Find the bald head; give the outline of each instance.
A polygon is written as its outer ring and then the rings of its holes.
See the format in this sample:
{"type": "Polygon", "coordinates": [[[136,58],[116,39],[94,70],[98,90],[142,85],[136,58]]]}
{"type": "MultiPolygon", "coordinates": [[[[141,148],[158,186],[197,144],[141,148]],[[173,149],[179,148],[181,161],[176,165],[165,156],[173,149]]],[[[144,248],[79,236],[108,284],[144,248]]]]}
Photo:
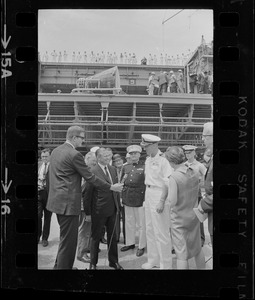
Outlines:
{"type": "Polygon", "coordinates": [[[213,122],[207,122],[209,123],[205,123],[203,128],[202,139],[207,149],[210,149],[210,151],[213,151],[213,122]]]}
{"type": "Polygon", "coordinates": [[[209,123],[205,123],[203,129],[203,135],[213,135],[213,122],[207,122],[209,123]]]}

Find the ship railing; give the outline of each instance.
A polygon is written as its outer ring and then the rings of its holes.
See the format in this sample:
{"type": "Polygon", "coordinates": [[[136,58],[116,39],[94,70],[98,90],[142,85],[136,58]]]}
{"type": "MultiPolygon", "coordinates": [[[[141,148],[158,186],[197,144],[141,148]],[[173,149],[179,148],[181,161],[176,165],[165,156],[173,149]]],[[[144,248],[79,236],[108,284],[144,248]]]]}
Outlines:
{"type": "Polygon", "coordinates": [[[47,120],[43,119],[38,119],[38,125],[70,125],[70,126],[74,123],[78,125],[94,125],[98,124],[113,125],[119,125],[126,126],[133,125],[142,126],[140,125],[146,126],[150,126],[154,124],[157,125],[163,125],[167,127],[171,127],[176,126],[180,127],[190,125],[198,126],[202,126],[206,122],[212,121],[212,118],[202,118],[196,117],[192,118],[188,117],[163,117],[162,121],[160,117],[132,116],[109,116],[107,120],[103,121],[101,120],[101,116],[97,116],[79,115],[77,117],[68,115],[50,115],[47,120]]]}
{"type": "Polygon", "coordinates": [[[102,92],[110,91],[116,94],[119,94],[122,90],[122,88],[100,88],[102,87],[98,88],[96,87],[94,88],[78,88],[72,89],[71,93],[84,93],[89,92],[87,93],[93,92],[91,93],[97,94],[98,91],[101,95],[101,91],[102,92]]]}

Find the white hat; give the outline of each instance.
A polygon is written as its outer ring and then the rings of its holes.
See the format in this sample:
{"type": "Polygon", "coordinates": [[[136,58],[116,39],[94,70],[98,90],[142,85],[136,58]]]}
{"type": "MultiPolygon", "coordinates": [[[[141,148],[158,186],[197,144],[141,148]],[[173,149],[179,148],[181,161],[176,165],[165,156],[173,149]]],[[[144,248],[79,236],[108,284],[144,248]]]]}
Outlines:
{"type": "Polygon", "coordinates": [[[155,72],[151,72],[152,75],[155,75],[155,72]]]}
{"type": "Polygon", "coordinates": [[[94,153],[101,147],[95,146],[91,148],[90,151],[90,152],[94,152],[94,153]]]}
{"type": "Polygon", "coordinates": [[[203,131],[203,135],[213,135],[213,122],[207,122],[209,123],[205,123],[204,126],[203,131]]]}
{"type": "Polygon", "coordinates": [[[196,149],[198,147],[191,145],[185,145],[181,147],[186,151],[192,151],[196,149]]]}
{"type": "Polygon", "coordinates": [[[142,148],[138,145],[131,145],[127,147],[127,152],[129,153],[133,152],[137,152],[141,153],[142,152],[142,148]]]}
{"type": "Polygon", "coordinates": [[[161,139],[161,138],[157,136],[150,134],[142,134],[142,142],[139,144],[144,147],[145,146],[149,145],[150,144],[156,143],[162,140],[161,139]]]}
{"type": "Polygon", "coordinates": [[[174,73],[172,70],[168,73],[174,73]]]}
{"type": "Polygon", "coordinates": [[[182,72],[181,68],[180,70],[179,68],[178,72],[182,72]]]}

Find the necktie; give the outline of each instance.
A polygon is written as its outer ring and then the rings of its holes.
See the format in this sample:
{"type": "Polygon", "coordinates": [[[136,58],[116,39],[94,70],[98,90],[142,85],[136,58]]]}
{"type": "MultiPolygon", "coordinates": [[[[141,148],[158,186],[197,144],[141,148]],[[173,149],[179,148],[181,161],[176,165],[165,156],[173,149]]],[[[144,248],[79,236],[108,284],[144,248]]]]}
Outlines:
{"type": "Polygon", "coordinates": [[[110,183],[111,182],[112,184],[112,181],[110,175],[106,166],[105,167],[105,173],[110,183]]]}

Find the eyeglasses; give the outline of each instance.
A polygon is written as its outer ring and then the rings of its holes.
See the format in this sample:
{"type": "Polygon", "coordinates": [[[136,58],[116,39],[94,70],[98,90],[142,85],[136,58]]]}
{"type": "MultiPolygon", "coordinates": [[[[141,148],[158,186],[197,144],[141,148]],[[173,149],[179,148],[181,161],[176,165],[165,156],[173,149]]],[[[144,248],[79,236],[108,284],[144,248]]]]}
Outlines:
{"type": "Polygon", "coordinates": [[[83,140],[85,140],[85,137],[83,136],[75,136],[82,139],[83,140]]]}

